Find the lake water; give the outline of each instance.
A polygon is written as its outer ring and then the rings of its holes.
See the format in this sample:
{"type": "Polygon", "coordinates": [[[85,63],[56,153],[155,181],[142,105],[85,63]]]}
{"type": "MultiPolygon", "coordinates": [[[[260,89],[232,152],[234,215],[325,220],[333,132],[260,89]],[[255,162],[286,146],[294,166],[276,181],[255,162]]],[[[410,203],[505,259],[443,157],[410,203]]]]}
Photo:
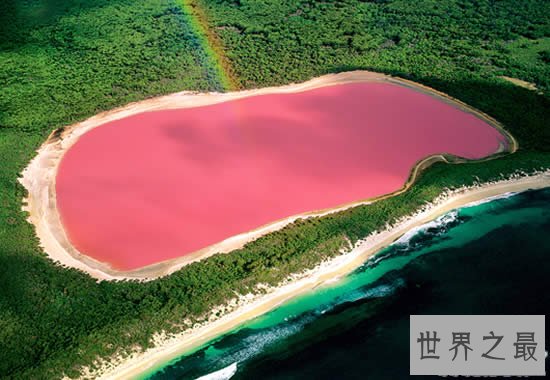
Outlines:
{"type": "Polygon", "coordinates": [[[141,113],[107,123],[84,134],[62,157],[56,179],[56,202],[65,231],[71,242],[80,252],[120,270],[131,270],[188,254],[275,221],[305,212],[326,209],[392,192],[403,186],[416,162],[428,156],[444,152],[473,159],[490,155],[507,143],[505,137],[485,121],[430,95],[396,84],[368,82],[334,85],[297,93],[254,96],[202,107],[141,113]]]}

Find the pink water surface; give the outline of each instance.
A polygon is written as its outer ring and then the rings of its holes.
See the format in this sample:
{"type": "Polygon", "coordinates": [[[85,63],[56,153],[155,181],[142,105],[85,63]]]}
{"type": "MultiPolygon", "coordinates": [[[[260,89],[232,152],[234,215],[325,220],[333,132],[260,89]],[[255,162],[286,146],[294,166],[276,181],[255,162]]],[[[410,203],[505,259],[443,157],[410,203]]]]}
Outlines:
{"type": "Polygon", "coordinates": [[[480,119],[428,95],[397,85],[385,83],[360,83],[331,86],[300,93],[257,96],[205,107],[144,113],[108,123],[83,135],[62,159],[56,180],[57,203],[64,227],[70,240],[79,251],[120,270],[130,270],[184,255],[279,219],[308,211],[328,208],[394,191],[404,185],[416,161],[433,154],[446,153],[473,159],[493,154],[505,140],[499,132],[480,119]]]}

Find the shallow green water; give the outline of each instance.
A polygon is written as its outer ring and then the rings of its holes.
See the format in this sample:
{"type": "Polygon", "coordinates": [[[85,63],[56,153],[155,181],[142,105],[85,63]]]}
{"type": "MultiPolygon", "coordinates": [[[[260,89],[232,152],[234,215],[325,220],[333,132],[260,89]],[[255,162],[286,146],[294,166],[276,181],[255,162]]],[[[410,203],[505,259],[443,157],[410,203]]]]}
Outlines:
{"type": "Polygon", "coordinates": [[[322,286],[248,323],[194,352],[168,363],[166,367],[145,375],[149,379],[193,379],[225,368],[228,375],[218,378],[228,378],[234,372],[232,379],[360,379],[385,379],[408,378],[409,364],[409,314],[545,314],[550,308],[550,297],[547,292],[550,281],[550,240],[546,235],[550,233],[550,190],[529,192],[454,211],[410,233],[368,261],[360,268],[340,281],[322,286]]]}

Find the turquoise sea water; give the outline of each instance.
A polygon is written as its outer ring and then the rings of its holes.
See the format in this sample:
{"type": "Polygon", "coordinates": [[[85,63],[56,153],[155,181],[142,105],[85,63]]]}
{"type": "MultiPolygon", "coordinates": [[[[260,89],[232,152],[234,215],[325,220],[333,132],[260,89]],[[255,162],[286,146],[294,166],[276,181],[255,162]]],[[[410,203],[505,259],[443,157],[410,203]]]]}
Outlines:
{"type": "Polygon", "coordinates": [[[397,379],[409,377],[409,314],[546,314],[550,309],[550,195],[550,190],[531,191],[454,211],[404,237],[368,261],[361,267],[340,281],[324,285],[305,295],[295,299],[192,352],[143,377],[150,379],[193,379],[203,376],[212,379],[397,379]]]}

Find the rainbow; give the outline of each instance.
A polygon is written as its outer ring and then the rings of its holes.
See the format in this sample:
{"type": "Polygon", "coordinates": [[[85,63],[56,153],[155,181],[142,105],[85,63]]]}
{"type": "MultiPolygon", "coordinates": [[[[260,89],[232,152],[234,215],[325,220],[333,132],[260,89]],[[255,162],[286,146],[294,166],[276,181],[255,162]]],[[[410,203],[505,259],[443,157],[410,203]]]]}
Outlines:
{"type": "Polygon", "coordinates": [[[211,74],[215,76],[219,84],[216,89],[222,91],[231,91],[240,89],[238,82],[232,71],[230,61],[225,55],[223,50],[223,46],[217,35],[208,28],[208,22],[207,17],[198,1],[194,0],[180,0],[181,8],[187,17],[191,30],[199,41],[197,41],[205,55],[206,61],[204,63],[211,74]]]}

